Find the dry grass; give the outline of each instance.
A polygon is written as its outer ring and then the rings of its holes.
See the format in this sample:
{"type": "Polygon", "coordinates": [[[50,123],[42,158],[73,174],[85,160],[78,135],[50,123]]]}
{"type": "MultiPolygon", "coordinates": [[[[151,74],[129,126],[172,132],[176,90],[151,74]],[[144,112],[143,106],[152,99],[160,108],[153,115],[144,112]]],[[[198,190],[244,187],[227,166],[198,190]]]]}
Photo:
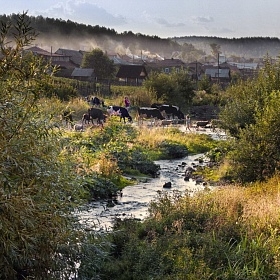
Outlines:
{"type": "MultiPolygon", "coordinates": [[[[273,229],[278,231],[280,224],[280,178],[278,175],[263,183],[255,183],[250,186],[243,187],[239,186],[229,186],[221,187],[205,196],[200,197],[199,202],[210,207],[209,211],[216,211],[216,209],[226,217],[226,220],[236,221],[236,223],[241,223],[243,228],[247,231],[248,235],[258,235],[262,233],[269,233],[273,229]]],[[[197,205],[198,201],[196,200],[192,202],[197,205]]]]}

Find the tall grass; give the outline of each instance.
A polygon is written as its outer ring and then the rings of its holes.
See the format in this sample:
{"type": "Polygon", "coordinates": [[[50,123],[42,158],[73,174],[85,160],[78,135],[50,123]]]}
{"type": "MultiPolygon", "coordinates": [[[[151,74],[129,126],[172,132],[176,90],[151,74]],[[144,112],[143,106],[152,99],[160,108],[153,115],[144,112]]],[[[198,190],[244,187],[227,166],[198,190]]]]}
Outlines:
{"type": "Polygon", "coordinates": [[[104,263],[100,269],[105,279],[109,279],[115,275],[115,279],[222,279],[279,279],[279,255],[280,251],[279,242],[280,215],[279,210],[279,176],[276,176],[265,183],[256,183],[248,187],[234,186],[228,186],[220,187],[213,191],[202,192],[192,197],[188,195],[161,193],[156,201],[152,202],[150,208],[150,217],[142,223],[132,220],[118,221],[115,232],[111,235],[112,248],[111,252],[112,258],[104,263]]]}
{"type": "Polygon", "coordinates": [[[193,133],[189,133],[187,134],[179,130],[179,128],[173,127],[168,128],[164,127],[158,127],[150,128],[145,126],[141,126],[138,130],[139,130],[139,135],[137,141],[145,145],[151,149],[157,149],[160,143],[164,141],[170,141],[177,142],[186,146],[190,154],[203,153],[211,149],[216,146],[217,142],[213,140],[210,136],[206,135],[199,134],[193,133]]]}

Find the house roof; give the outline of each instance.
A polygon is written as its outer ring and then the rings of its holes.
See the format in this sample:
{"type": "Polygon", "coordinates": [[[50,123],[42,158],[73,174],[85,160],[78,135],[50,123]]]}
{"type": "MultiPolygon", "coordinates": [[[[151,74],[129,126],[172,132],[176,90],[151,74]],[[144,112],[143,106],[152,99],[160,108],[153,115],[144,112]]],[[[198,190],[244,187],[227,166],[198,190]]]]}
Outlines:
{"type": "Polygon", "coordinates": [[[145,79],[143,78],[147,77],[147,72],[144,66],[140,65],[121,65],[117,74],[116,77],[121,78],[140,78],[145,79]]]}
{"type": "Polygon", "coordinates": [[[256,70],[258,68],[259,64],[257,63],[250,63],[246,62],[242,63],[232,62],[227,62],[230,64],[237,67],[239,69],[249,69],[256,70]]]}
{"type": "Polygon", "coordinates": [[[63,55],[58,54],[49,52],[36,46],[32,47],[31,47],[24,50],[24,51],[31,52],[34,54],[40,55],[46,57],[62,57],[63,55]]]}
{"type": "Polygon", "coordinates": [[[162,67],[186,67],[186,62],[185,64],[182,60],[178,59],[176,59],[170,58],[172,59],[167,59],[161,60],[157,62],[157,66],[162,67]]]}
{"type": "Polygon", "coordinates": [[[72,73],[71,76],[74,77],[89,77],[93,76],[94,72],[94,69],[90,68],[75,68],[72,73]]]}
{"type": "Polygon", "coordinates": [[[219,66],[221,67],[219,68],[229,68],[231,71],[240,72],[237,66],[232,64],[230,64],[226,62],[223,63],[222,62],[219,66]]]}
{"type": "Polygon", "coordinates": [[[108,57],[113,61],[114,65],[125,65],[132,64],[128,62],[119,57],[115,57],[116,56],[112,57],[108,57]]]}
{"type": "Polygon", "coordinates": [[[54,53],[57,54],[67,56],[69,56],[71,61],[77,66],[80,66],[82,62],[83,56],[85,52],[86,51],[80,51],[82,50],[76,51],[78,50],[73,50],[60,48],[54,53]]]}

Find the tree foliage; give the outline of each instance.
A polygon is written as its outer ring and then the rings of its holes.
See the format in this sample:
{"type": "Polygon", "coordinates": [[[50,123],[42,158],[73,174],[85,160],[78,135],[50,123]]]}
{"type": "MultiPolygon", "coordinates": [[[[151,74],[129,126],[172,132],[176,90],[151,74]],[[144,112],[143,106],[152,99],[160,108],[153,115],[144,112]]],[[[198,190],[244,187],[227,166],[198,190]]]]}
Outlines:
{"type": "Polygon", "coordinates": [[[188,107],[191,103],[194,96],[194,85],[189,76],[187,72],[182,71],[178,73],[176,72],[169,73],[171,74],[153,72],[149,75],[149,79],[144,81],[144,87],[148,90],[154,92],[157,100],[169,104],[177,105],[183,108],[188,107]]]}
{"type": "Polygon", "coordinates": [[[226,90],[227,100],[228,100],[225,106],[221,110],[220,117],[224,128],[229,131],[232,136],[238,137],[241,129],[257,122],[257,113],[260,114],[265,106],[268,99],[266,98],[275,90],[280,90],[280,62],[279,60],[273,65],[268,57],[266,57],[264,68],[259,71],[258,77],[252,80],[241,81],[237,84],[233,85],[226,90]]]}
{"type": "Polygon", "coordinates": [[[280,117],[279,113],[280,81],[280,60],[273,64],[268,57],[265,61],[265,66],[260,72],[258,77],[251,81],[242,82],[237,85],[232,86],[227,92],[228,96],[228,101],[220,115],[221,121],[223,126],[230,134],[236,138],[233,151],[230,156],[236,180],[243,182],[247,182],[266,179],[279,170],[280,155],[279,152],[279,133],[280,117]]]}
{"type": "Polygon", "coordinates": [[[75,267],[67,262],[70,256],[73,261],[77,250],[74,229],[70,212],[72,208],[71,200],[75,197],[76,179],[73,175],[71,161],[60,156],[61,146],[57,143],[58,133],[52,125],[52,114],[46,114],[37,102],[44,94],[44,84],[51,79],[50,65],[46,65],[37,57],[28,57],[22,56],[22,49],[31,43],[35,34],[26,17],[26,13],[22,13],[14,23],[1,23],[0,40],[1,53],[3,57],[0,63],[0,172],[0,260],[0,279],[24,279],[29,276],[33,279],[65,279],[75,267]],[[13,34],[13,41],[7,40],[7,34],[13,34]]]}
{"type": "Polygon", "coordinates": [[[112,78],[114,73],[115,73],[115,67],[113,61],[109,59],[109,58],[101,49],[95,48],[97,49],[94,49],[90,52],[84,54],[81,67],[84,68],[93,68],[95,72],[95,77],[96,75],[97,79],[101,79],[112,78]]]}

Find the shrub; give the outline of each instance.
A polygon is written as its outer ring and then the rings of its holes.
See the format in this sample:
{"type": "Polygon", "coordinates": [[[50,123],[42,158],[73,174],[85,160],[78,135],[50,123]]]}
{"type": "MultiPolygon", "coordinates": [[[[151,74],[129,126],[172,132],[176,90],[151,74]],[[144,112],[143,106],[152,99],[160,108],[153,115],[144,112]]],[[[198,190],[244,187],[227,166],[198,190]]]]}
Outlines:
{"type": "Polygon", "coordinates": [[[170,141],[164,141],[159,144],[159,147],[161,150],[164,158],[172,158],[170,159],[178,158],[182,158],[188,155],[188,151],[187,147],[183,144],[178,143],[170,141]]]}
{"type": "Polygon", "coordinates": [[[10,25],[1,23],[0,42],[3,57],[0,62],[0,139],[0,203],[1,207],[0,216],[1,223],[0,232],[0,279],[60,279],[67,278],[74,271],[79,249],[77,244],[81,237],[72,214],[75,204],[79,202],[79,180],[74,172],[73,163],[70,158],[60,154],[61,148],[57,141],[60,137],[59,131],[52,125],[54,111],[46,112],[38,101],[45,96],[44,86],[51,82],[50,73],[51,67],[36,56],[22,56],[21,49],[31,44],[35,34],[26,18],[26,12],[15,17],[15,22],[10,25]],[[7,36],[12,32],[14,40],[6,42],[7,36]]]}

